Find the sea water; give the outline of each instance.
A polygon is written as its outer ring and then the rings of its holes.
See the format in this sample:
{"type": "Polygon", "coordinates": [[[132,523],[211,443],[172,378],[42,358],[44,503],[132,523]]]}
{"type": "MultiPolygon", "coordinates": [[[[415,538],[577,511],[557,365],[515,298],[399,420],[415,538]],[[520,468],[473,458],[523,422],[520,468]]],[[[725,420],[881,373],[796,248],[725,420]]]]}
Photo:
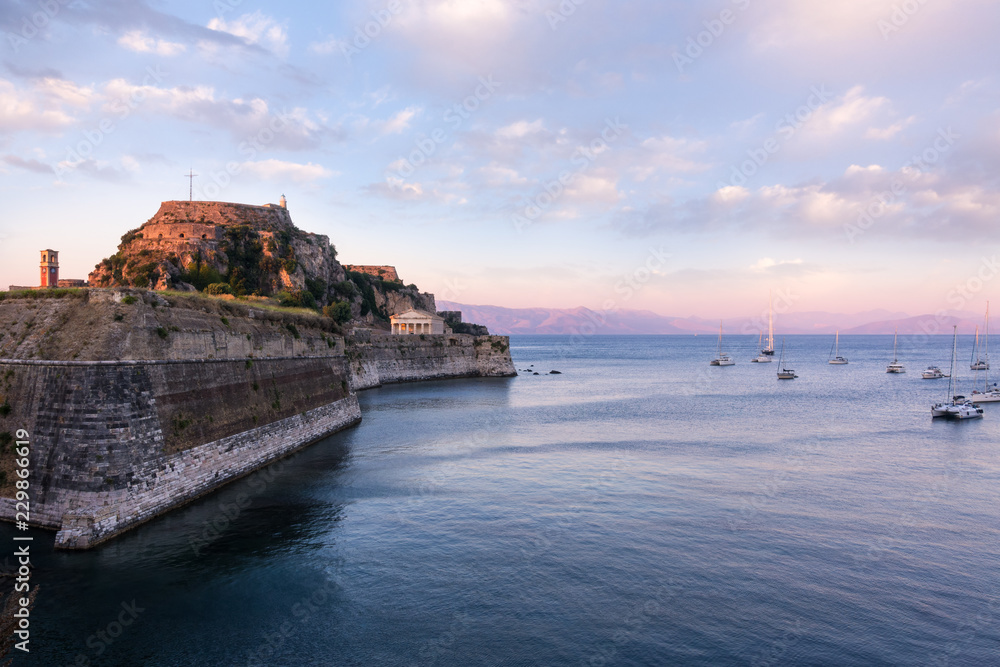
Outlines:
{"type": "MultiPolygon", "coordinates": [[[[891,336],[841,336],[840,351],[850,365],[827,365],[832,336],[788,336],[783,356],[800,378],[778,382],[777,363],[755,364],[757,338],[725,337],[723,346],[738,360],[734,367],[709,367],[718,342],[714,336],[578,337],[517,336],[510,343],[519,378],[423,382],[361,392],[363,423],[89,552],[53,552],[51,532],[34,531],[32,581],[41,586],[31,620],[31,654],[15,656],[24,665],[988,665],[1000,662],[1000,406],[986,404],[984,420],[955,423],[932,421],[929,406],[947,397],[947,381],[919,378],[929,363],[948,369],[952,338],[900,339],[899,356],[908,374],[885,374],[892,352],[891,336]]],[[[961,340],[959,391],[971,391],[971,338],[961,340]]],[[[4,525],[0,539],[11,545],[12,528],[4,525]]]]}

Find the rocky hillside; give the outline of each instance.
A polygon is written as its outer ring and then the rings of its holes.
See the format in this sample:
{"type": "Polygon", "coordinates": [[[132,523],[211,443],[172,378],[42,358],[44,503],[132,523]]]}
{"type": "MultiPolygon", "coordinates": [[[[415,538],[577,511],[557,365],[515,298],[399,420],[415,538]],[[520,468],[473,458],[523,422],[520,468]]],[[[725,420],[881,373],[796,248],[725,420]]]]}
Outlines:
{"type": "Polygon", "coordinates": [[[305,307],[325,312],[340,323],[351,321],[377,327],[387,327],[389,316],[414,308],[434,312],[434,295],[420,293],[416,286],[346,270],[337,260],[337,252],[327,236],[305,232],[295,227],[286,208],[273,204],[258,206],[220,202],[167,201],[146,224],[123,235],[117,253],[103,260],[89,276],[91,287],[127,287],[157,290],[204,291],[214,294],[273,296],[283,305],[305,307]]]}

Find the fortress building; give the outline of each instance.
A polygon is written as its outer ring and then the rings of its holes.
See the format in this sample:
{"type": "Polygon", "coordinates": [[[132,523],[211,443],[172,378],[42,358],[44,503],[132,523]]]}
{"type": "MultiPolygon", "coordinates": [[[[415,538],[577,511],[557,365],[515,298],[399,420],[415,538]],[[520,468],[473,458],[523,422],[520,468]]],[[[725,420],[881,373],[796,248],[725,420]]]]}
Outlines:
{"type": "Polygon", "coordinates": [[[395,267],[391,266],[367,265],[345,265],[345,270],[361,273],[390,282],[401,282],[395,267]]]}

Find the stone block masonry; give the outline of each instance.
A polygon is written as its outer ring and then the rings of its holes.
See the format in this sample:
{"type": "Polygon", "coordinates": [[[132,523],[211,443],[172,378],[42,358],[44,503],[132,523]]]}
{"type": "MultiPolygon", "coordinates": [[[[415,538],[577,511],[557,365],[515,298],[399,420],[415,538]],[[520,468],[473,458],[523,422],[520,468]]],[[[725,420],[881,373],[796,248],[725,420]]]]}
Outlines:
{"type": "Polygon", "coordinates": [[[345,265],[344,267],[346,270],[365,274],[385,281],[396,282],[400,281],[396,268],[392,266],[382,265],[345,265]]]}
{"type": "MultiPolygon", "coordinates": [[[[0,432],[25,428],[31,435],[31,524],[59,530],[55,545],[71,549],[88,548],[362,419],[356,396],[349,394],[348,373],[343,355],[324,358],[103,362],[0,360],[0,386],[6,407],[0,414],[0,432]]],[[[0,518],[14,520],[14,505],[8,488],[0,502],[0,518]]],[[[13,476],[6,470],[6,487],[13,476]]]]}
{"type": "Polygon", "coordinates": [[[464,377],[511,377],[517,374],[512,362],[509,350],[509,338],[505,336],[477,336],[458,334],[395,336],[373,331],[360,331],[346,338],[345,347],[353,390],[360,390],[393,383],[464,377]]]}

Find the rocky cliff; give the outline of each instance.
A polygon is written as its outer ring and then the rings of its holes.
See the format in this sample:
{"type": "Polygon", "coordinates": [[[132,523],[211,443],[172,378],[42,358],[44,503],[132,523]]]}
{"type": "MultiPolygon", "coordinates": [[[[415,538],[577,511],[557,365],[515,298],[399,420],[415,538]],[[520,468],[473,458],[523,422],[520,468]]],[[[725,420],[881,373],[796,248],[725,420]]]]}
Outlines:
{"type": "Polygon", "coordinates": [[[274,297],[284,305],[320,309],[342,303],[350,307],[336,315],[341,323],[352,321],[369,326],[388,328],[389,316],[414,308],[434,312],[434,295],[420,292],[415,285],[403,285],[395,271],[379,273],[346,270],[337,259],[337,252],[327,236],[302,231],[294,225],[286,208],[272,204],[261,206],[221,202],[167,201],[148,222],[124,235],[116,253],[99,263],[89,277],[91,287],[131,287],[156,290],[202,291],[274,297]]]}
{"type": "Polygon", "coordinates": [[[226,283],[237,293],[269,295],[284,290],[306,290],[313,281],[323,281],[322,288],[316,290],[323,299],[329,296],[329,286],[345,279],[344,269],[336,259],[336,253],[327,236],[304,232],[293,224],[287,209],[276,205],[259,206],[220,202],[167,201],[162,203],[156,214],[143,225],[123,236],[118,252],[100,263],[90,275],[90,285],[98,287],[125,286],[156,289],[202,290],[209,283],[226,283]]]}

